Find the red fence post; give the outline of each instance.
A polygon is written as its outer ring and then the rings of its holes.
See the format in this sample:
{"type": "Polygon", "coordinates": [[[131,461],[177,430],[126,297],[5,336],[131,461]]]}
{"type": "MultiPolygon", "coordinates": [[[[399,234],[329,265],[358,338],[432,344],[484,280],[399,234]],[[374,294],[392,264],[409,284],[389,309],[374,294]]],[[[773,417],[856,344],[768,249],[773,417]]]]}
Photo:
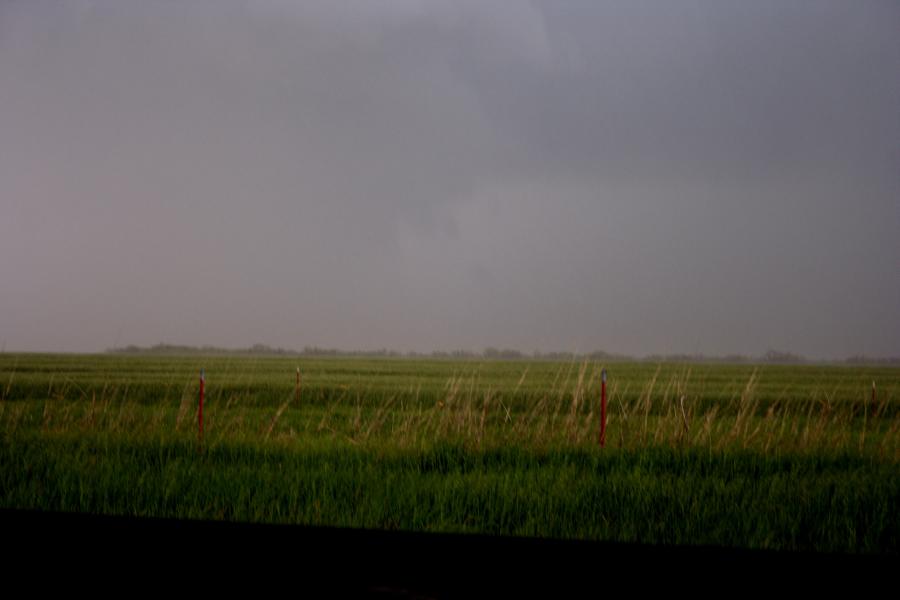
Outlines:
{"type": "Polygon", "coordinates": [[[604,368],[601,372],[601,420],[599,442],[601,448],[605,447],[606,433],[606,420],[607,398],[606,389],[607,373],[604,368]]]}
{"type": "Polygon", "coordinates": [[[199,400],[198,421],[198,439],[202,444],[203,430],[203,410],[205,386],[205,374],[204,369],[201,369],[200,374],[199,400]]]}

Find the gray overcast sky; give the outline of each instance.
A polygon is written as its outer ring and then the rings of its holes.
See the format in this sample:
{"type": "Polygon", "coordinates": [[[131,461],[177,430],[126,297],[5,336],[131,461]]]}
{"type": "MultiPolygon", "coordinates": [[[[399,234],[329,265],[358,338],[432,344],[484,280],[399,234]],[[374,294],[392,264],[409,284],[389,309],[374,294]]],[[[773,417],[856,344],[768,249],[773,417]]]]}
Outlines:
{"type": "Polygon", "coordinates": [[[500,348],[643,353],[761,354],[771,347],[820,358],[900,355],[900,2],[771,0],[622,2],[350,1],[0,0],[0,339],[6,350],[99,351],[115,345],[164,343],[415,350],[500,348]]]}

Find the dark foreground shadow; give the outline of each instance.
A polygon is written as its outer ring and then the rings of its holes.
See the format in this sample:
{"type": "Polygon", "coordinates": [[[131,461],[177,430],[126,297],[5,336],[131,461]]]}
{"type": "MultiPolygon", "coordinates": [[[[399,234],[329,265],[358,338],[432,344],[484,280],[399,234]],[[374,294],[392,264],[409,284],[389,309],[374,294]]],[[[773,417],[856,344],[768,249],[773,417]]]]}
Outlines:
{"type": "Polygon", "coordinates": [[[892,583],[900,563],[895,555],[867,556],[757,551],[719,548],[649,546],[626,544],[448,534],[434,534],[200,521],[185,521],[10,510],[0,510],[3,572],[8,583],[65,572],[73,584],[127,579],[129,591],[148,586],[178,589],[227,589],[233,585],[256,590],[255,595],[271,595],[277,590],[288,589],[290,597],[376,597],[391,598],[607,596],[624,592],[639,594],[654,591],[672,595],[718,595],[753,589],[771,592],[802,591],[848,586],[858,593],[892,583]]]}

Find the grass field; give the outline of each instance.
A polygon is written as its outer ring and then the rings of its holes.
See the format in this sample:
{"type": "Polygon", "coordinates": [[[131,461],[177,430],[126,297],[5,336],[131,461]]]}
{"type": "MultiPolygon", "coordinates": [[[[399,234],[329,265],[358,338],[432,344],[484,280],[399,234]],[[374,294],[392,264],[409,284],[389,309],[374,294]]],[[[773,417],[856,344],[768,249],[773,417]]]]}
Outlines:
{"type": "Polygon", "coordinates": [[[572,362],[568,363],[384,359],[0,354],[0,506],[123,515],[287,523],[424,531],[446,531],[670,544],[869,553],[898,553],[900,485],[900,369],[875,367],[710,365],[572,362]],[[607,448],[598,448],[600,371],[609,369],[607,448]],[[197,405],[200,368],[206,372],[203,442],[198,442],[197,405]],[[298,365],[302,375],[299,397],[295,382],[298,365]]]}

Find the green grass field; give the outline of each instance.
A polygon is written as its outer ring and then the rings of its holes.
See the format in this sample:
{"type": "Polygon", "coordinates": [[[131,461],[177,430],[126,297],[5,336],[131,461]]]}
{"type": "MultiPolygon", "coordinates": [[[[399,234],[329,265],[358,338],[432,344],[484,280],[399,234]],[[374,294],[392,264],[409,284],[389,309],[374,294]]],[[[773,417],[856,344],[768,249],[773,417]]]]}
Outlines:
{"type": "Polygon", "coordinates": [[[876,367],[709,365],[574,362],[570,363],[216,356],[29,355],[0,354],[0,507],[181,518],[214,519],[422,531],[463,532],[670,544],[867,553],[898,553],[900,490],[900,369],[876,367]],[[600,368],[609,369],[607,448],[598,448],[600,368]],[[203,442],[198,442],[197,405],[200,368],[206,371],[203,442]],[[303,376],[298,399],[295,380],[298,365],[303,376]]]}

